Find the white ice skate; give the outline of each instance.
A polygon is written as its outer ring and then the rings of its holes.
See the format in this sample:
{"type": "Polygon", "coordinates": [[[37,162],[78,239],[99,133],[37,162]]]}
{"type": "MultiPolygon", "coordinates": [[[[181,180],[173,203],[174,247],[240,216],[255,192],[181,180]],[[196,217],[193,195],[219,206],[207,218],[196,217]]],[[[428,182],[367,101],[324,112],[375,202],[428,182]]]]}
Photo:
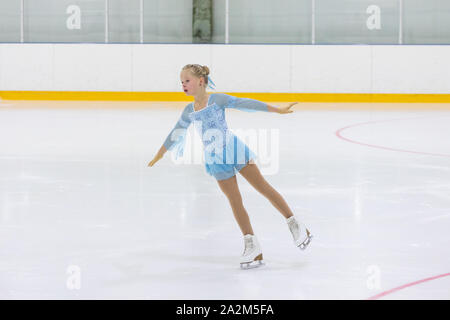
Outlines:
{"type": "Polygon", "coordinates": [[[292,234],[294,240],[294,244],[302,250],[304,250],[309,244],[312,238],[312,235],[306,227],[301,223],[296,220],[294,216],[288,218],[287,221],[288,226],[292,234]]]}
{"type": "Polygon", "coordinates": [[[262,252],[259,243],[255,235],[246,234],[244,237],[245,246],[244,251],[240,259],[240,263],[241,269],[249,269],[259,267],[264,265],[262,252]]]}

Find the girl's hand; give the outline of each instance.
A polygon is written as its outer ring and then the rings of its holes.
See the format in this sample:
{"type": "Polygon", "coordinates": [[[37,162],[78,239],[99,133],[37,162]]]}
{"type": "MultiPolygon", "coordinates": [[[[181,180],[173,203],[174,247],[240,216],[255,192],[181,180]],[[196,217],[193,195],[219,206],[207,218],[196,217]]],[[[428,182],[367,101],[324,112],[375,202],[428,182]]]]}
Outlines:
{"type": "Polygon", "coordinates": [[[299,102],[294,102],[292,103],[291,103],[287,106],[286,107],[282,107],[278,108],[278,113],[282,114],[291,113],[294,111],[289,109],[291,108],[291,107],[298,103],[299,102]]]}
{"type": "Polygon", "coordinates": [[[151,167],[158,161],[162,158],[162,155],[158,153],[159,154],[156,154],[154,158],[149,162],[148,166],[151,167]]]}

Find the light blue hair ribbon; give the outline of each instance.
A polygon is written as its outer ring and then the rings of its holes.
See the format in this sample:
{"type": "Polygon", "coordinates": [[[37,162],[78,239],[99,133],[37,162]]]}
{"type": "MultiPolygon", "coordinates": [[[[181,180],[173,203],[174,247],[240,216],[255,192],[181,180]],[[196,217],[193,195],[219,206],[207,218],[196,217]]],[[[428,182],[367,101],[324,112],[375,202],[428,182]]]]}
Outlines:
{"type": "Polygon", "coordinates": [[[213,90],[215,90],[215,84],[209,76],[208,77],[208,88],[209,88],[213,90]]]}

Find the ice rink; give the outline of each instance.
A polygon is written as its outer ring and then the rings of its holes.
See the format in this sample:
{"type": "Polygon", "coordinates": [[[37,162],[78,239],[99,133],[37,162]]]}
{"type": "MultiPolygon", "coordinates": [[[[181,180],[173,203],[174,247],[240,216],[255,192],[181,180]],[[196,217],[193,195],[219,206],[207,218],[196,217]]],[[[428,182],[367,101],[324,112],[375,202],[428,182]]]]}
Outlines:
{"type": "Polygon", "coordinates": [[[184,102],[116,102],[2,101],[0,109],[0,299],[379,299],[450,299],[450,107],[446,105],[387,105],[299,104],[292,114],[250,113],[227,109],[227,121],[231,129],[276,130],[279,134],[277,172],[264,175],[270,184],[281,193],[295,214],[308,225],[314,237],[306,252],[296,249],[283,216],[239,174],[238,181],[244,203],[262,247],[266,266],[251,270],[240,270],[238,262],[244,247],[242,237],[227,200],[212,177],[206,174],[203,164],[175,164],[169,153],[153,167],[147,166],[180,116],[184,102]]]}

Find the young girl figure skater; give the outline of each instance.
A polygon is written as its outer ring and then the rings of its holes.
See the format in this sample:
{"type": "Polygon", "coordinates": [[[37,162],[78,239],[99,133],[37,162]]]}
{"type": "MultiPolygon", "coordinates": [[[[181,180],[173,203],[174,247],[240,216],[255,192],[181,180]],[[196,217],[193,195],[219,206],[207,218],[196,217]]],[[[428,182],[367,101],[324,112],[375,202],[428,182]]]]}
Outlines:
{"type": "Polygon", "coordinates": [[[286,107],[277,107],[259,101],[246,98],[240,98],[220,93],[206,93],[207,86],[212,88],[208,67],[195,64],[189,64],[183,67],[180,76],[183,89],[186,95],[195,97],[195,101],[185,107],[177,123],[169,134],[158,152],[148,165],[152,166],[161,159],[167,150],[174,152],[176,158],[183,155],[186,132],[192,122],[202,138],[204,146],[205,165],[207,173],[216,179],[220,188],[228,199],[235,218],[242,232],[244,240],[244,251],[240,259],[241,268],[246,269],[264,265],[262,252],[259,242],[253,231],[248,214],[243,204],[236,177],[237,171],[259,192],[269,200],[276,209],[285,217],[296,246],[303,250],[309,243],[312,236],[304,224],[298,221],[283,198],[263,177],[254,161],[256,157],[255,153],[228,129],[225,117],[225,108],[232,108],[250,112],[261,111],[283,114],[293,113],[290,108],[297,103],[291,103],[286,107]]]}

